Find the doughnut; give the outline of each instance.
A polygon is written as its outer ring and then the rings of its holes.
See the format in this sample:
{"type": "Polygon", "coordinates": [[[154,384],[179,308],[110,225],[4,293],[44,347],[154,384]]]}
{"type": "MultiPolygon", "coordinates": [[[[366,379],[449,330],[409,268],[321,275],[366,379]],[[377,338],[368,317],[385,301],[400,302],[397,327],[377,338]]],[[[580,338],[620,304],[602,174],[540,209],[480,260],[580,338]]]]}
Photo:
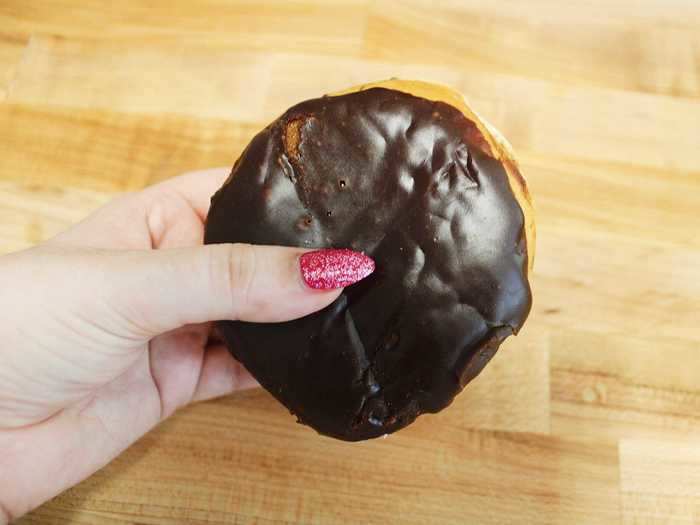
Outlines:
{"type": "Polygon", "coordinates": [[[376,438],[408,426],[421,414],[440,412],[482,370],[506,338],[519,332],[531,310],[532,296],[529,279],[534,261],[535,223],[531,197],[510,145],[497,130],[471,109],[459,93],[449,88],[424,82],[395,79],[359,86],[294,105],[252,139],[233,167],[230,176],[212,198],[205,228],[205,243],[242,243],[319,248],[347,248],[372,256],[377,267],[372,275],[348,288],[327,308],[299,319],[282,323],[216,322],[218,330],[234,357],[277,399],[302,422],[324,435],[348,441],[376,438]]]}

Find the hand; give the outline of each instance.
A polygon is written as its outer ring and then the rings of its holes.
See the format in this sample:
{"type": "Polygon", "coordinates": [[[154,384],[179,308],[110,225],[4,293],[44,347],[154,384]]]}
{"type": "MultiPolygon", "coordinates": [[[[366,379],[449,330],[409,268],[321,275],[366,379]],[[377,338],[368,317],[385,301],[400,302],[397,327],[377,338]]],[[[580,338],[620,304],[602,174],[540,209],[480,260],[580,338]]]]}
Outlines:
{"type": "Polygon", "coordinates": [[[280,321],[304,316],[331,303],[341,290],[315,290],[305,285],[298,268],[301,249],[242,245],[202,246],[203,226],[211,195],[221,186],[227,174],[226,169],[193,173],[119,198],[68,231],[35,248],[0,258],[0,486],[0,524],[24,513],[95,472],[159,422],[190,402],[208,399],[255,385],[255,381],[220,343],[210,343],[211,320],[280,321]]]}

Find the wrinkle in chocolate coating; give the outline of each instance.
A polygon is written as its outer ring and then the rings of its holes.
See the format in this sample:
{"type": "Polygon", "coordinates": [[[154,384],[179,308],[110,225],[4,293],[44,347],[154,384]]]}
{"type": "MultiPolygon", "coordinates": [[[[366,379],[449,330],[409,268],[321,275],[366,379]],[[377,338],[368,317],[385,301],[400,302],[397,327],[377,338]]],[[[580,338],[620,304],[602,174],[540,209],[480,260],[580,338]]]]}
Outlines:
{"type": "Polygon", "coordinates": [[[347,288],[335,302],[319,312],[291,322],[267,324],[222,321],[217,326],[231,351],[266,388],[304,423],[329,436],[352,441],[378,437],[409,425],[420,413],[441,411],[482,370],[504,339],[521,328],[531,308],[523,214],[500,162],[492,157],[477,127],[454,107],[393,90],[374,88],[350,94],[309,100],[293,107],[251,140],[224,186],[213,196],[205,233],[205,243],[247,243],[291,246],[349,248],[366,253],[376,261],[376,271],[365,280],[347,288]]]}

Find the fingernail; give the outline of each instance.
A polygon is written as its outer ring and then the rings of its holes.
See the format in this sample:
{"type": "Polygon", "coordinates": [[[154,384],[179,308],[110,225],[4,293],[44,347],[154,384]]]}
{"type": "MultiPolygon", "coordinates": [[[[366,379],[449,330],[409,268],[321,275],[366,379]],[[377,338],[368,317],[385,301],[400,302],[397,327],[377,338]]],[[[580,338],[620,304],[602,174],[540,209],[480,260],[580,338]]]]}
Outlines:
{"type": "Polygon", "coordinates": [[[348,249],[325,249],[304,253],[300,258],[300,266],[303,279],[308,286],[314,289],[327,290],[345,287],[361,280],[371,274],[375,268],[374,260],[364,254],[348,249]]]}

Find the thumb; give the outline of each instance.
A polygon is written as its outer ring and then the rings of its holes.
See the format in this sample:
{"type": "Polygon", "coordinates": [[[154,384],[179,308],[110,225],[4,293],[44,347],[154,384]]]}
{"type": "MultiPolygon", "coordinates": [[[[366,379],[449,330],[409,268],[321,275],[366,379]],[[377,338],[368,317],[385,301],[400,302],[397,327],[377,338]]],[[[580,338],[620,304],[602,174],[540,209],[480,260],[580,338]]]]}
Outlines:
{"type": "Polygon", "coordinates": [[[340,295],[342,288],[367,276],[374,270],[374,261],[365,255],[349,250],[320,250],[311,252],[297,248],[240,244],[219,244],[180,249],[172,249],[137,252],[111,252],[109,274],[116,277],[110,283],[112,304],[149,337],[189,324],[218,320],[236,320],[260,322],[280,322],[305,316],[328,305],[340,295]]]}

